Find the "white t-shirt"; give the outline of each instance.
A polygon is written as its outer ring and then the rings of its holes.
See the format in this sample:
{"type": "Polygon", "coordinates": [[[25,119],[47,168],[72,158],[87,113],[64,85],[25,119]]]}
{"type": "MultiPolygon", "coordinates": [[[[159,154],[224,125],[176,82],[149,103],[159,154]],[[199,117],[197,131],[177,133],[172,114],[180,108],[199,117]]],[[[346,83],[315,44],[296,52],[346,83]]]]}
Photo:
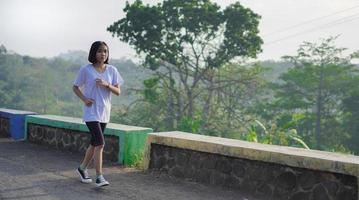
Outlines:
{"type": "Polygon", "coordinates": [[[74,82],[74,86],[83,87],[81,89],[85,97],[95,100],[91,106],[84,105],[83,110],[83,122],[97,121],[103,123],[108,123],[110,119],[111,103],[111,92],[109,89],[96,85],[96,79],[99,78],[106,81],[112,85],[122,85],[124,81],[118,71],[114,66],[106,64],[105,71],[101,73],[97,71],[92,64],[89,64],[81,67],[74,82]]]}

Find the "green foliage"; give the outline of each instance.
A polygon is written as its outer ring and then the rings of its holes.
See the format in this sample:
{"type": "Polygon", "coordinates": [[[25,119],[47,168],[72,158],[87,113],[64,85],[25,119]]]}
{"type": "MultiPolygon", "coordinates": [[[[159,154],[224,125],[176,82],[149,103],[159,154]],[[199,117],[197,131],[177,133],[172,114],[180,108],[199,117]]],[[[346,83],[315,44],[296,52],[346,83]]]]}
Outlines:
{"type": "Polygon", "coordinates": [[[143,92],[144,99],[149,102],[151,103],[155,103],[158,102],[159,94],[157,90],[159,81],[160,79],[157,77],[154,78],[152,78],[145,80],[144,81],[143,85],[144,83],[145,88],[143,92]]]}
{"type": "Polygon", "coordinates": [[[348,88],[357,83],[356,77],[358,76],[357,69],[351,62],[351,56],[347,57],[343,56],[344,48],[339,48],[334,45],[335,37],[322,40],[320,44],[306,42],[301,45],[296,56],[286,56],[285,59],[293,64],[294,67],[288,69],[288,71],[280,75],[280,81],[274,85],[276,99],[272,105],[276,107],[276,115],[284,116],[292,113],[299,112],[305,114],[306,119],[299,125],[297,130],[300,130],[300,134],[310,142],[311,146],[316,146],[317,149],[325,149],[342,144],[350,138],[349,130],[345,130],[343,119],[342,104],[344,99],[348,97],[348,88]]]}
{"type": "Polygon", "coordinates": [[[163,114],[163,107],[161,103],[151,103],[140,99],[134,102],[127,107],[121,106],[123,107],[118,107],[113,109],[114,115],[112,115],[112,120],[117,123],[130,125],[134,126],[149,127],[156,131],[168,131],[173,129],[166,129],[165,117],[163,114]]]}
{"type": "Polygon", "coordinates": [[[274,144],[288,146],[297,146],[299,145],[307,149],[311,149],[308,146],[301,138],[297,133],[296,129],[291,128],[295,126],[305,117],[301,114],[294,114],[289,122],[279,127],[273,122],[268,130],[266,126],[259,121],[255,119],[255,123],[260,127],[264,134],[260,134],[260,130],[258,130],[256,126],[252,125],[249,129],[246,138],[249,141],[258,142],[266,144],[274,144]]]}
{"type": "Polygon", "coordinates": [[[256,129],[254,125],[252,125],[248,131],[248,133],[246,135],[245,140],[247,141],[254,142],[258,142],[258,133],[257,135],[256,129]]]}
{"type": "MultiPolygon", "coordinates": [[[[344,132],[348,133],[349,137],[348,138],[344,143],[344,147],[348,147],[349,150],[359,155],[359,123],[359,89],[356,84],[351,87],[347,89],[349,94],[343,101],[342,107],[343,111],[343,122],[342,126],[344,127],[344,132]]],[[[359,80],[358,78],[357,82],[358,84],[359,80]]],[[[348,150],[344,150],[345,153],[348,150]]]]}
{"type": "Polygon", "coordinates": [[[195,119],[184,117],[183,119],[182,117],[180,124],[178,128],[181,132],[182,131],[193,133],[199,133],[201,122],[199,119],[195,119]]]}
{"type": "Polygon", "coordinates": [[[144,170],[144,159],[145,155],[144,154],[144,150],[139,153],[134,154],[133,156],[132,165],[131,163],[130,167],[133,167],[139,170],[144,170]]]}
{"type": "Polygon", "coordinates": [[[229,6],[222,11],[218,5],[208,0],[166,0],[154,6],[144,5],[141,0],[137,0],[131,4],[127,3],[125,9],[123,9],[127,16],[110,25],[107,30],[114,35],[118,36],[120,40],[128,43],[134,47],[138,53],[144,53],[146,57],[145,62],[151,66],[158,60],[162,60],[175,65],[191,62],[192,56],[196,53],[201,53],[200,49],[211,44],[215,45],[217,49],[209,49],[208,53],[204,54],[205,61],[209,67],[218,67],[235,57],[240,56],[244,56],[255,57],[260,50],[260,46],[263,42],[258,35],[259,16],[241,5],[238,2],[229,6]],[[194,54],[187,54],[194,48],[195,52],[194,54]],[[222,37],[224,40],[217,40],[222,37]]]}
{"type": "Polygon", "coordinates": [[[5,46],[4,45],[0,45],[0,54],[6,54],[7,52],[7,50],[5,46]]]}

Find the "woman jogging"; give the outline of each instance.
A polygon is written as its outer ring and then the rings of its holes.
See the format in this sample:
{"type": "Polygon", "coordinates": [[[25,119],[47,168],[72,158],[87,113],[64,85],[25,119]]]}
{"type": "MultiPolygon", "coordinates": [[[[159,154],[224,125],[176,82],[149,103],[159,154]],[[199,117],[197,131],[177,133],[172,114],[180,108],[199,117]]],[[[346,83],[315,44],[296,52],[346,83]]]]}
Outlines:
{"type": "Polygon", "coordinates": [[[106,43],[101,41],[97,41],[92,44],[88,57],[88,61],[92,63],[81,67],[74,82],[73,89],[74,93],[84,102],[83,111],[83,120],[86,124],[91,134],[91,141],[84,158],[77,170],[83,183],[91,183],[92,179],[88,176],[87,168],[90,162],[93,160],[96,171],[96,185],[99,187],[110,185],[108,181],[106,181],[102,173],[102,166],[104,142],[104,131],[110,119],[111,101],[111,92],[118,96],[120,93],[120,86],[123,82],[123,80],[117,69],[113,66],[108,64],[109,56],[109,49],[106,43]]]}

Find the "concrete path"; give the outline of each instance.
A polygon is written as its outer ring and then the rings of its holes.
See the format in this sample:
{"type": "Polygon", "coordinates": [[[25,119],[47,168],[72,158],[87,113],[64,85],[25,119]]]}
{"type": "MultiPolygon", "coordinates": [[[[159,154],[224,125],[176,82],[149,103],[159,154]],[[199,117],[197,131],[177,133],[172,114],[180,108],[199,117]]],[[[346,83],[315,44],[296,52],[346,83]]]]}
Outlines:
{"type": "MultiPolygon", "coordinates": [[[[181,180],[163,175],[156,175],[144,172],[131,168],[127,168],[109,163],[105,163],[104,170],[105,178],[109,181],[111,185],[103,188],[98,188],[93,184],[84,184],[80,182],[75,170],[83,156],[82,154],[76,154],[68,152],[56,150],[46,147],[26,142],[15,142],[6,138],[0,138],[0,200],[18,199],[69,200],[107,199],[126,200],[213,200],[222,200],[226,199],[231,200],[252,200],[253,198],[226,189],[181,180]]],[[[91,176],[95,173],[93,169],[90,169],[91,176]]]]}

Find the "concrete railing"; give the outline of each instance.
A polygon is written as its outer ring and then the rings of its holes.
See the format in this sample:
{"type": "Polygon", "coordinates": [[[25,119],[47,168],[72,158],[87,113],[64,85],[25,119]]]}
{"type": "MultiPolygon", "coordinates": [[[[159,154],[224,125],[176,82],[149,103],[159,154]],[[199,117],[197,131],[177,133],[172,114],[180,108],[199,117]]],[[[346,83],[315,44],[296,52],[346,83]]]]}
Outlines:
{"type": "Polygon", "coordinates": [[[355,156],[312,150],[281,146],[261,144],[229,139],[192,134],[181,132],[168,132],[164,133],[152,133],[148,135],[147,148],[145,162],[145,168],[151,171],[170,174],[176,177],[188,179],[208,184],[222,186],[237,189],[243,192],[247,192],[261,199],[275,199],[298,200],[309,199],[358,200],[359,157],[355,156]]]}

